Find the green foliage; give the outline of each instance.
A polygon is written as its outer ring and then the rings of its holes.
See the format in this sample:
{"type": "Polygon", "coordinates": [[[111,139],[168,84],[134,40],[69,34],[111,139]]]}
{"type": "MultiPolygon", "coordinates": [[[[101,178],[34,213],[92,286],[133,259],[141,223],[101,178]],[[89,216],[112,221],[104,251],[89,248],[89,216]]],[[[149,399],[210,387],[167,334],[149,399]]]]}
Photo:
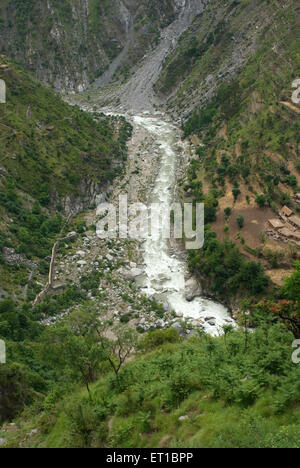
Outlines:
{"type": "Polygon", "coordinates": [[[269,281],[265,274],[261,264],[253,262],[246,262],[234,243],[230,241],[226,241],[222,243],[217,240],[215,233],[207,229],[205,237],[205,242],[202,250],[190,252],[189,257],[189,263],[192,271],[206,277],[206,283],[213,292],[225,296],[239,292],[247,292],[254,295],[262,294],[267,290],[269,281]]]}
{"type": "Polygon", "coordinates": [[[178,343],[180,340],[180,338],[177,330],[172,328],[167,330],[158,330],[147,333],[140,341],[138,348],[144,351],[149,351],[154,349],[166,343],[178,343]]]}
{"type": "MultiPolygon", "coordinates": [[[[155,447],[163,437],[169,434],[168,446],[203,447],[300,447],[299,435],[300,419],[298,406],[299,402],[299,367],[291,363],[291,344],[293,337],[282,324],[266,325],[247,335],[247,352],[245,352],[245,332],[232,330],[223,338],[201,337],[182,342],[168,332],[151,333],[142,339],[149,351],[138,356],[122,367],[119,373],[119,385],[115,385],[115,380],[110,373],[91,386],[91,399],[82,390],[66,395],[61,401],[52,393],[40,414],[32,413],[33,423],[40,431],[31,444],[38,444],[41,440],[49,447],[136,447],[155,447]],[[187,419],[179,423],[177,418],[187,414],[187,419]]],[[[23,431],[22,424],[16,439],[22,441],[23,431]]]]}
{"type": "Polygon", "coordinates": [[[33,395],[28,378],[28,375],[23,367],[17,364],[8,364],[4,365],[0,365],[0,406],[1,410],[0,415],[0,423],[1,423],[18,415],[19,411],[23,409],[25,404],[29,404],[32,400],[33,395]]]}
{"type": "Polygon", "coordinates": [[[300,262],[296,262],[295,267],[296,268],[294,272],[289,277],[285,278],[284,285],[282,288],[281,292],[284,298],[285,297],[291,300],[300,302],[300,262]]]}
{"type": "Polygon", "coordinates": [[[239,228],[242,229],[244,226],[245,221],[244,216],[240,215],[238,217],[237,215],[236,221],[239,228]]]}
{"type": "Polygon", "coordinates": [[[266,201],[266,196],[262,194],[256,197],[256,202],[260,208],[262,208],[266,205],[267,199],[266,201]]]}

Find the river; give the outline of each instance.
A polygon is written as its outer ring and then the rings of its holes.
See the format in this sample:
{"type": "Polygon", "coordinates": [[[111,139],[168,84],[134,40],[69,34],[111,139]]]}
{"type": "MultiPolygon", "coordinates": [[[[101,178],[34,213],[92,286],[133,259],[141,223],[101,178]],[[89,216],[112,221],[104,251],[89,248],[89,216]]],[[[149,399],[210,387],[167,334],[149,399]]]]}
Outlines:
{"type": "MultiPolygon", "coordinates": [[[[212,335],[222,334],[222,327],[229,324],[236,325],[227,308],[220,304],[202,297],[197,297],[190,302],[186,300],[186,278],[188,274],[186,262],[170,252],[170,247],[168,239],[164,239],[160,230],[160,235],[156,237],[149,236],[143,245],[143,255],[146,278],[142,284],[142,289],[146,295],[156,297],[165,304],[180,317],[187,318],[200,319],[206,332],[212,335]]],[[[160,168],[151,197],[150,203],[156,203],[168,205],[172,204],[176,188],[176,176],[177,154],[175,147],[177,142],[175,127],[171,123],[163,121],[159,118],[147,116],[135,116],[133,119],[135,124],[142,127],[155,136],[161,152],[161,161],[160,168]]]]}

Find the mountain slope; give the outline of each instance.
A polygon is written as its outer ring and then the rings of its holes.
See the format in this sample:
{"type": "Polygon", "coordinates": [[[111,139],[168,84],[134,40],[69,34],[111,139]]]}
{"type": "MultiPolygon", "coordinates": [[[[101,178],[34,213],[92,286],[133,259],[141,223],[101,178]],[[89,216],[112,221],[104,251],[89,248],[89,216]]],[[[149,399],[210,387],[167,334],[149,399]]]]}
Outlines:
{"type": "Polygon", "coordinates": [[[207,235],[206,248],[200,252],[191,254],[191,268],[200,274],[209,291],[224,297],[229,296],[232,304],[239,285],[232,290],[235,267],[231,271],[227,263],[235,254],[230,242],[234,242],[249,260],[260,261],[276,286],[280,286],[285,275],[292,270],[299,246],[296,242],[270,230],[269,221],[276,218],[284,205],[288,205],[296,215],[300,211],[296,194],[300,191],[299,158],[299,106],[292,103],[293,83],[300,75],[299,4],[295,1],[283,3],[251,0],[241,2],[235,1],[224,4],[212,1],[181,38],[178,47],[167,59],[155,88],[169,111],[182,120],[185,137],[190,139],[195,149],[192,156],[186,179],[182,181],[183,197],[200,202],[204,200],[206,207],[206,222],[223,245],[218,245],[214,235],[207,235]],[[216,265],[222,264],[218,272],[216,265]]]}
{"type": "Polygon", "coordinates": [[[6,0],[0,0],[0,51],[17,60],[36,74],[38,78],[54,86],[58,91],[82,91],[94,79],[100,76],[125,47],[127,51],[124,62],[119,61],[125,72],[143,56],[149,47],[155,44],[160,34],[160,29],[170,23],[175,18],[178,1],[162,0],[100,0],[50,0],[46,2],[39,0],[17,0],[13,2],[6,0]]]}
{"type": "Polygon", "coordinates": [[[53,242],[63,226],[65,217],[70,215],[74,216],[95,203],[98,197],[104,198],[109,190],[113,179],[120,174],[127,156],[126,143],[132,127],[120,118],[107,118],[102,115],[92,116],[66,104],[48,88],[32,78],[30,74],[1,56],[1,66],[0,77],[5,80],[7,87],[7,101],[6,114],[1,104],[0,129],[1,144],[0,151],[0,229],[1,251],[4,247],[7,255],[1,256],[1,291],[5,296],[10,290],[16,295],[22,281],[13,268],[20,263],[25,270],[21,275],[26,276],[26,268],[30,269],[31,265],[28,259],[40,260],[50,255],[53,242]],[[25,259],[17,255],[27,255],[25,259]]]}
{"type": "MultiPolygon", "coordinates": [[[[257,77],[267,71],[273,75],[269,84],[266,88],[265,92],[279,84],[276,78],[281,78],[280,68],[290,72],[290,76],[297,76],[299,64],[299,53],[297,47],[299,43],[299,3],[295,0],[291,0],[284,3],[277,1],[272,2],[255,0],[222,2],[211,0],[206,6],[204,12],[195,19],[191,27],[181,36],[179,46],[166,58],[160,78],[156,84],[155,89],[161,98],[166,100],[167,108],[176,113],[185,117],[198,105],[202,105],[214,96],[221,85],[233,80],[249,63],[256,63],[257,70],[252,69],[257,73],[252,75],[252,87],[257,77]]],[[[281,90],[291,86],[289,81],[281,90]]]]}

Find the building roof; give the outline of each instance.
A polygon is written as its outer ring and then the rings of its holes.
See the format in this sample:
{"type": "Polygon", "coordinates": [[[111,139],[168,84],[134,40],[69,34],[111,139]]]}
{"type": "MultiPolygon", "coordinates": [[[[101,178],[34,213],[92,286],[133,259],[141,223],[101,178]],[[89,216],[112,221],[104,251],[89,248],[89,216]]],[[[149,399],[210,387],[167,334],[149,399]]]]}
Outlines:
{"type": "Polygon", "coordinates": [[[290,219],[291,222],[295,225],[300,228],[300,218],[296,217],[297,216],[292,216],[290,219]]]}
{"type": "Polygon", "coordinates": [[[271,219],[268,221],[271,226],[275,229],[279,229],[284,227],[286,225],[283,222],[276,218],[275,219],[271,219]]]}
{"type": "Polygon", "coordinates": [[[283,206],[281,210],[281,214],[282,213],[289,217],[293,214],[293,211],[286,206],[283,206]]]}
{"type": "Polygon", "coordinates": [[[279,233],[285,237],[289,238],[293,237],[294,233],[293,231],[287,228],[284,228],[279,230],[279,233]]]}

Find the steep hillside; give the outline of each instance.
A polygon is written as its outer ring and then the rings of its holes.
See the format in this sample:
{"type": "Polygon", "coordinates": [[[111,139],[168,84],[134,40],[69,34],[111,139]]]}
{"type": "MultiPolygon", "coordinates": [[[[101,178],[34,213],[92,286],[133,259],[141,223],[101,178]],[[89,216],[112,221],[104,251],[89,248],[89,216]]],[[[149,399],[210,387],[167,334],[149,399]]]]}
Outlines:
{"type": "MultiPolygon", "coordinates": [[[[65,324],[48,332],[42,350],[52,375],[61,371],[65,376],[64,381],[54,388],[44,400],[40,399],[13,425],[4,425],[0,434],[8,447],[53,448],[173,448],[177,449],[186,448],[298,448],[300,443],[299,382],[299,366],[295,366],[290,359],[290,344],[293,336],[281,325],[267,325],[248,336],[240,332],[228,331],[225,338],[196,337],[183,343],[175,330],[153,332],[145,336],[138,346],[138,356],[122,368],[117,377],[110,368],[105,353],[96,358],[95,353],[91,366],[95,376],[102,375],[96,383],[90,385],[90,395],[82,388],[74,388],[74,378],[80,379],[76,365],[70,358],[64,361],[67,352],[72,353],[73,361],[82,362],[87,356],[84,345],[95,349],[95,340],[91,333],[72,333],[69,326],[65,324]],[[70,380],[74,391],[70,396],[70,380]]],[[[3,372],[2,379],[8,378],[3,372]]]]}
{"type": "Polygon", "coordinates": [[[296,1],[282,3],[252,0],[222,4],[212,1],[201,16],[197,17],[190,29],[182,36],[177,49],[167,59],[156,89],[170,111],[182,118],[184,135],[190,139],[195,148],[186,179],[182,180],[183,196],[189,200],[204,201],[206,205],[206,222],[216,234],[221,244],[217,245],[214,233],[206,236],[206,248],[200,252],[191,254],[191,266],[193,271],[200,273],[210,292],[233,298],[239,289],[239,281],[235,284],[235,272],[242,267],[239,261],[230,267],[230,258],[237,254],[234,243],[250,261],[260,261],[275,284],[280,286],[285,275],[292,270],[299,248],[298,233],[287,219],[279,217],[282,207],[287,204],[296,216],[300,211],[297,194],[300,190],[299,159],[299,106],[292,102],[293,82],[300,76],[299,5],[296,1]],[[280,225],[282,230],[273,229],[269,222],[275,218],[280,225]],[[221,263],[224,268],[215,268],[221,263]]]}
{"type": "Polygon", "coordinates": [[[166,58],[160,78],[157,82],[155,88],[160,98],[166,100],[166,105],[168,109],[186,118],[191,111],[198,105],[203,105],[214,96],[220,86],[234,80],[241,70],[251,63],[254,72],[251,78],[251,83],[241,83],[245,91],[255,84],[259,77],[266,73],[270,74],[270,81],[263,92],[290,90],[291,82],[284,83],[284,79],[294,77],[299,66],[299,55],[297,46],[299,42],[299,5],[296,0],[292,0],[283,3],[279,1],[237,0],[222,2],[211,0],[206,6],[202,14],[196,17],[191,27],[181,36],[178,47],[166,58]],[[288,76],[282,77],[281,69],[285,72],[288,76]]]}
{"type": "Polygon", "coordinates": [[[103,198],[109,190],[112,181],[121,171],[127,155],[125,146],[132,128],[121,118],[106,118],[100,115],[94,117],[66,104],[50,90],[36,81],[24,70],[2,57],[0,77],[5,80],[7,88],[7,107],[1,104],[0,127],[1,146],[0,151],[0,196],[1,202],[0,217],[1,261],[1,294],[7,295],[11,290],[15,296],[20,285],[28,275],[33,263],[28,259],[41,260],[50,255],[53,241],[63,226],[68,215],[73,216],[95,203],[98,196],[103,198]],[[24,270],[18,275],[15,268],[20,264],[24,270]]]}
{"type": "Polygon", "coordinates": [[[175,18],[178,1],[162,0],[141,0],[50,0],[46,2],[41,0],[0,0],[0,51],[13,58],[35,73],[38,78],[52,85],[59,91],[82,91],[94,79],[101,75],[126,46],[125,58],[118,63],[125,73],[142,57],[150,46],[155,45],[160,35],[160,30],[175,18]]]}
{"type": "Polygon", "coordinates": [[[1,55],[0,76],[7,84],[7,106],[0,105],[0,339],[6,343],[6,364],[0,364],[0,447],[165,448],[300,448],[299,374],[300,300],[300,215],[299,104],[292,94],[300,78],[299,1],[255,0],[122,0],[0,1],[2,49],[31,68],[41,78],[61,91],[80,91],[97,78],[86,92],[67,98],[91,113],[69,105],[16,64],[1,55]],[[96,213],[96,201],[108,198],[114,204],[125,191],[129,201],[172,200],[205,203],[205,240],[203,248],[183,253],[183,245],[169,240],[145,243],[130,239],[99,239],[96,224],[104,217],[96,213]],[[116,116],[119,111],[132,119],[133,127],[120,117],[108,117],[96,111],[104,106],[116,116]]]}

